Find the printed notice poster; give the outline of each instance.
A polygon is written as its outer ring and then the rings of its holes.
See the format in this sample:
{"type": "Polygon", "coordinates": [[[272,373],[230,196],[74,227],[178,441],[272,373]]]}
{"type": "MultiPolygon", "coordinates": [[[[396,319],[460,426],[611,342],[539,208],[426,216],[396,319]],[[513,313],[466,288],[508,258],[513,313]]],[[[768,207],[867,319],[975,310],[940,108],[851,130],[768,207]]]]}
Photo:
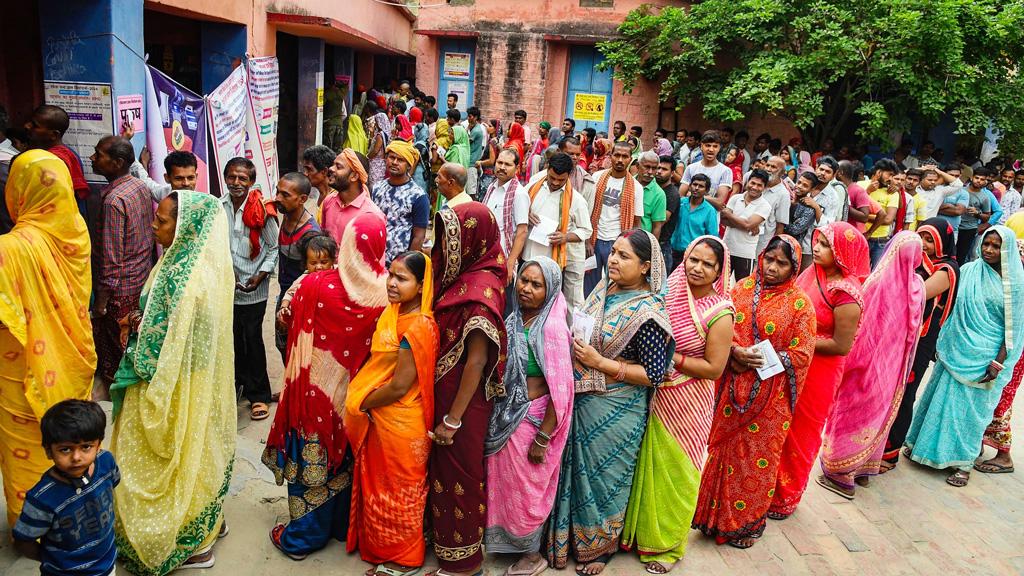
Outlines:
{"type": "Polygon", "coordinates": [[[471,53],[445,52],[443,60],[443,76],[450,78],[463,78],[468,79],[470,76],[471,53]]]}
{"type": "Polygon", "coordinates": [[[67,111],[70,119],[70,126],[63,138],[63,143],[76,152],[81,159],[86,181],[107,183],[105,178],[94,173],[89,158],[93,153],[95,145],[101,138],[117,133],[112,105],[112,92],[110,83],[91,83],[57,82],[45,81],[44,86],[44,95],[46,104],[58,106],[67,111]]]}
{"type": "Polygon", "coordinates": [[[603,94],[597,94],[578,93],[574,94],[573,115],[574,120],[581,121],[588,121],[603,122],[605,119],[607,96],[603,94]]]}
{"type": "Polygon", "coordinates": [[[145,129],[143,115],[143,104],[144,98],[142,94],[126,95],[118,96],[117,100],[118,122],[118,132],[120,132],[120,127],[126,123],[130,123],[135,133],[142,133],[145,129]]]}
{"type": "Polygon", "coordinates": [[[179,84],[152,66],[147,66],[146,85],[146,144],[151,154],[151,161],[147,169],[151,178],[158,182],[163,182],[165,172],[163,161],[171,151],[192,151],[197,158],[198,170],[196,190],[209,192],[206,113],[204,99],[179,84]]]}
{"type": "Polygon", "coordinates": [[[214,160],[214,167],[220,180],[221,190],[228,190],[222,174],[229,159],[241,156],[248,157],[245,150],[246,134],[246,122],[248,110],[248,97],[245,66],[238,66],[224,82],[207,96],[207,108],[213,142],[214,160]]]}
{"type": "Polygon", "coordinates": [[[456,94],[458,98],[458,104],[456,107],[462,110],[466,110],[471,104],[468,99],[469,83],[461,81],[449,81],[447,87],[447,92],[450,93],[456,94]]]}
{"type": "Polygon", "coordinates": [[[254,187],[259,188],[265,198],[274,198],[278,176],[278,164],[276,140],[278,116],[279,94],[279,69],[277,57],[257,57],[246,59],[249,113],[247,120],[247,135],[246,144],[247,154],[257,166],[257,181],[254,187]]]}

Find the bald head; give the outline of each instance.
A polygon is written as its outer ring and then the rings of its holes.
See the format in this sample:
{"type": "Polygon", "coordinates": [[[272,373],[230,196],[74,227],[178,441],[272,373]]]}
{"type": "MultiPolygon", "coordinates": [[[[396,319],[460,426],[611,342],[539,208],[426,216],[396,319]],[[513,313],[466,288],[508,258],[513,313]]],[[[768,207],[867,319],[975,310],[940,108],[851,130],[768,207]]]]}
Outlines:
{"type": "Polygon", "coordinates": [[[465,167],[458,163],[446,162],[439,170],[436,182],[440,191],[445,198],[450,200],[464,191],[468,178],[468,173],[465,167]]]}

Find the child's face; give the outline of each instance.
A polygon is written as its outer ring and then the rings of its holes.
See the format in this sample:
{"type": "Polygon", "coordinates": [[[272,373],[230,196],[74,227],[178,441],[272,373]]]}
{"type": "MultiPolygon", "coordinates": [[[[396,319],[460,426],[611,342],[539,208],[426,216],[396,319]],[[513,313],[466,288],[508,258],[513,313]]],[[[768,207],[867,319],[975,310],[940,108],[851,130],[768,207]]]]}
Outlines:
{"type": "Polygon", "coordinates": [[[796,197],[802,197],[808,195],[812,189],[813,185],[811,181],[802,177],[798,179],[796,186],[796,197]]]}
{"type": "Polygon", "coordinates": [[[308,273],[312,273],[332,269],[334,266],[334,261],[328,253],[319,251],[309,250],[307,253],[307,265],[306,270],[308,273]]]}
{"type": "Polygon", "coordinates": [[[101,442],[100,440],[63,442],[53,444],[45,448],[47,456],[53,461],[56,468],[68,476],[77,478],[85,475],[96,459],[101,442]]]}

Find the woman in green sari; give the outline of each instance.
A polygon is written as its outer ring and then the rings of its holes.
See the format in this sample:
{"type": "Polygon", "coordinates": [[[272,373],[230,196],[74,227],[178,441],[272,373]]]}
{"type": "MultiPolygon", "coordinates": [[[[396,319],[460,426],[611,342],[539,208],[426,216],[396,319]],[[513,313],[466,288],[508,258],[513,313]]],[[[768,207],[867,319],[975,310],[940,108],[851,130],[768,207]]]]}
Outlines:
{"type": "Polygon", "coordinates": [[[451,128],[453,141],[452,146],[445,152],[445,161],[450,162],[457,163],[468,169],[470,162],[470,145],[468,132],[462,125],[456,124],[451,128]]]}
{"type": "Polygon", "coordinates": [[[638,229],[626,231],[612,245],[606,274],[585,303],[584,312],[595,320],[593,334],[588,343],[580,339],[581,334],[574,334],[575,376],[575,397],[571,427],[564,451],[555,503],[548,523],[546,548],[549,564],[557,568],[565,567],[571,550],[578,564],[578,575],[599,575],[618,548],[640,444],[646,428],[651,387],[661,385],[674,350],[669,319],[661,293],[666,269],[655,236],[638,229]]]}
{"type": "Polygon", "coordinates": [[[154,221],[154,234],[165,251],[148,278],[140,300],[140,313],[129,317],[133,330],[110,393],[114,401],[114,428],[111,444],[123,477],[115,498],[117,555],[132,574],[160,576],[180,567],[204,568],[214,565],[212,545],[225,532],[221,507],[230,482],[236,435],[236,407],[233,382],[232,306],[234,281],[226,214],[217,199],[205,193],[176,191],[160,202],[154,221]]]}

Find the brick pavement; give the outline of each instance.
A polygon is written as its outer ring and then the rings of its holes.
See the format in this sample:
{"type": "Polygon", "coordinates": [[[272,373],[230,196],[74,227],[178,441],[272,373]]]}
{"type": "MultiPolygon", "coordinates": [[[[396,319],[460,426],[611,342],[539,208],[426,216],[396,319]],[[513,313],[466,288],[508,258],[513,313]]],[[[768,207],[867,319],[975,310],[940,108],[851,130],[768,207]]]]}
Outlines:
{"type": "MultiPolygon", "coordinates": [[[[718,545],[692,530],[687,555],[673,573],[725,575],[817,575],[884,576],[897,575],[1024,574],[1024,469],[1014,474],[988,475],[975,472],[968,487],[959,490],[945,485],[946,473],[903,462],[895,471],[872,480],[868,488],[858,488],[855,501],[846,500],[811,483],[800,509],[785,522],[770,522],[761,541],[746,551],[718,545]]],[[[266,535],[274,523],[288,519],[284,488],[274,485],[272,477],[258,461],[270,422],[249,422],[247,407],[239,408],[238,463],[225,509],[232,533],[216,547],[217,565],[204,573],[211,576],[244,574],[273,576],[358,575],[369,567],[356,557],[345,554],[343,544],[335,542],[301,563],[289,560],[274,549],[266,535]]],[[[0,576],[26,576],[38,574],[38,564],[16,558],[5,532],[0,539],[0,576]]],[[[634,555],[617,554],[604,573],[611,576],[643,574],[643,568],[634,555]]],[[[267,349],[272,383],[279,388],[282,368],[272,343],[267,349]]],[[[501,575],[512,557],[489,557],[485,567],[491,576],[501,575]]],[[[265,326],[266,342],[273,343],[270,313],[265,326]]],[[[1024,415],[1024,401],[1017,399],[1018,413],[1024,415]]],[[[568,574],[572,572],[549,570],[549,574],[568,574]]],[[[1017,456],[1024,467],[1024,455],[1017,456]]]]}

